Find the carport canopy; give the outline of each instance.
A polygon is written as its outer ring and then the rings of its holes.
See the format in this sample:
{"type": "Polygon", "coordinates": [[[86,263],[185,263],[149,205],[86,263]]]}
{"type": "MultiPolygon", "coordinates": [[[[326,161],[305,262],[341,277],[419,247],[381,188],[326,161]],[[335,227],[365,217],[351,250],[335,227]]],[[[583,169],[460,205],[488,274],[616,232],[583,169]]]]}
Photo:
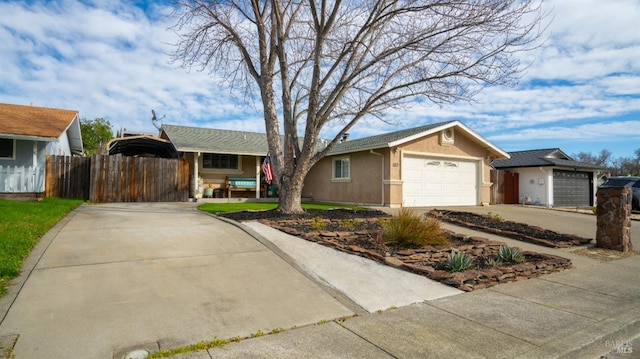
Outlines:
{"type": "Polygon", "coordinates": [[[147,135],[143,135],[139,136],[136,136],[117,138],[110,141],[107,145],[107,150],[109,155],[121,154],[125,156],[141,156],[167,158],[173,159],[178,158],[178,152],[175,147],[170,141],[156,137],[147,135]]]}

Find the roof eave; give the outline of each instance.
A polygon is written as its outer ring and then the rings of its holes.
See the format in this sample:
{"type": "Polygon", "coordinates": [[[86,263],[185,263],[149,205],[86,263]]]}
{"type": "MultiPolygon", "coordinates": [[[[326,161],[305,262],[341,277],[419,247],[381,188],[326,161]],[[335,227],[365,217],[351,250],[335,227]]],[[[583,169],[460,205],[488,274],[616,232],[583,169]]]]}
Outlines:
{"type": "Polygon", "coordinates": [[[181,147],[176,147],[177,151],[182,152],[201,153],[205,153],[228,154],[232,154],[250,156],[265,156],[267,152],[246,152],[234,151],[214,150],[201,148],[181,147]]]}
{"type": "Polygon", "coordinates": [[[391,144],[389,143],[385,143],[387,144],[381,144],[365,146],[359,147],[356,149],[337,151],[332,150],[327,153],[328,156],[341,155],[345,154],[372,150],[386,148],[390,148],[391,144]]]}
{"type": "Polygon", "coordinates": [[[50,142],[54,142],[59,141],[59,137],[45,137],[30,135],[22,135],[12,134],[0,133],[0,138],[5,138],[22,140],[37,141],[50,142]]]}
{"type": "Polygon", "coordinates": [[[497,169],[501,169],[524,168],[546,167],[558,167],[558,166],[553,164],[549,164],[543,165],[544,164],[534,165],[519,165],[497,166],[494,164],[492,164],[493,167],[497,169]]]}
{"type": "Polygon", "coordinates": [[[67,133],[67,136],[72,153],[82,154],[84,150],[79,117],[78,113],[76,112],[75,116],[64,131],[67,133]],[[77,137],[71,136],[72,132],[76,132],[77,137]],[[73,131],[70,127],[74,126],[73,131]]]}
{"type": "Polygon", "coordinates": [[[511,155],[484,139],[461,122],[456,120],[414,135],[406,137],[397,141],[391,142],[388,147],[394,147],[422,137],[436,133],[455,126],[463,130],[465,134],[473,138],[477,142],[483,144],[485,149],[497,157],[494,159],[509,159],[511,155]]]}

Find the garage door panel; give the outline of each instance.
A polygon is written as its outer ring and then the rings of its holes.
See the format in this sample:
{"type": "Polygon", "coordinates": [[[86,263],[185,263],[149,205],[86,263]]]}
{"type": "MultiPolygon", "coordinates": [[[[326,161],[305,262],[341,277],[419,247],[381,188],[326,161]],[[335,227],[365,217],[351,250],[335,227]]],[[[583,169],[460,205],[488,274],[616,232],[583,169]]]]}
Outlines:
{"type": "Polygon", "coordinates": [[[554,206],[559,207],[590,206],[592,201],[592,187],[590,173],[586,172],[559,170],[553,170],[554,179],[553,186],[554,206]]]}
{"type": "Polygon", "coordinates": [[[477,162],[434,158],[417,156],[405,156],[403,160],[403,205],[408,207],[417,206],[469,205],[476,205],[478,192],[477,185],[478,174],[477,162]]]}

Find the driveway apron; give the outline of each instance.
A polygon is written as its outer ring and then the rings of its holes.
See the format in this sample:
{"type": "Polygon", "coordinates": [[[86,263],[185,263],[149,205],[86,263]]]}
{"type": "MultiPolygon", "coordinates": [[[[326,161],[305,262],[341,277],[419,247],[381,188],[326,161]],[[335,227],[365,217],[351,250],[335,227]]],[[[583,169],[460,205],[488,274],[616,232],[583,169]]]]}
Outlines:
{"type": "MultiPolygon", "coordinates": [[[[135,204],[84,205],[71,214],[71,218],[56,230],[41,257],[27,261],[36,263],[0,325],[0,336],[19,335],[14,351],[17,358],[112,358],[126,348],[144,347],[155,350],[189,344],[204,340],[250,335],[260,330],[265,333],[278,328],[289,328],[354,314],[348,308],[260,243],[237,227],[197,211],[192,204],[135,204]]],[[[27,273],[33,268],[22,268],[27,273]]]]}

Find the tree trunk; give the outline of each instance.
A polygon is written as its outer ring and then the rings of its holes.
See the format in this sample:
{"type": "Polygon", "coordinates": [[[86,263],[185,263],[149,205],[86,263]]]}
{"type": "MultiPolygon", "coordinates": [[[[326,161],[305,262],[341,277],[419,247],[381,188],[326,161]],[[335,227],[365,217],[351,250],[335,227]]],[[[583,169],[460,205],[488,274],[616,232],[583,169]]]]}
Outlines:
{"type": "Polygon", "coordinates": [[[298,172],[294,172],[294,174],[290,176],[282,175],[279,190],[279,204],[277,210],[280,212],[289,214],[302,213],[304,212],[301,205],[302,190],[305,176],[298,172]]]}

